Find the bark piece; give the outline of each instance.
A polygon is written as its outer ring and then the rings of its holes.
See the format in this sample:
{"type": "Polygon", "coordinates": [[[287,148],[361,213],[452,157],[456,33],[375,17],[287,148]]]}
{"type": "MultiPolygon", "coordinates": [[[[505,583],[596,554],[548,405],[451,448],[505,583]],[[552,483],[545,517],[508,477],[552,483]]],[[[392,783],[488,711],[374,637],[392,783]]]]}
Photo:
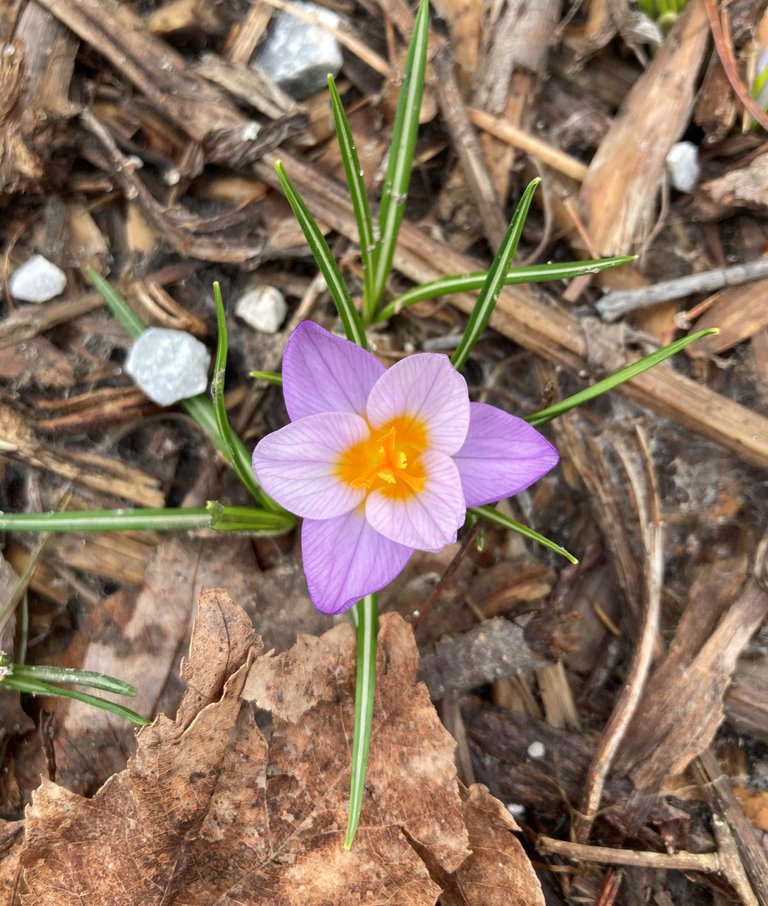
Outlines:
{"type": "Polygon", "coordinates": [[[689,123],[698,72],[708,41],[707,17],[701,0],[690,3],[651,64],[637,81],[592,161],[581,191],[589,235],[600,254],[626,254],[635,249],[638,242],[649,233],[655,214],[654,202],[663,178],[667,153],[689,123]]]}

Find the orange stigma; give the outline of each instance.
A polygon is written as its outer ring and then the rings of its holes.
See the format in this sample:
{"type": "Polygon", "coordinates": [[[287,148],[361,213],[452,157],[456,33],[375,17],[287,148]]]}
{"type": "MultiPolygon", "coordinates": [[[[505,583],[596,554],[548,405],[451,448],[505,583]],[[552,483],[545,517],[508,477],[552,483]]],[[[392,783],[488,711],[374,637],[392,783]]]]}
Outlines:
{"type": "Polygon", "coordinates": [[[380,429],[372,429],[370,438],[350,448],[341,455],[337,470],[338,477],[354,488],[364,488],[369,491],[379,490],[392,499],[402,500],[423,492],[426,476],[420,457],[426,446],[426,430],[421,422],[407,416],[399,416],[380,429]]]}

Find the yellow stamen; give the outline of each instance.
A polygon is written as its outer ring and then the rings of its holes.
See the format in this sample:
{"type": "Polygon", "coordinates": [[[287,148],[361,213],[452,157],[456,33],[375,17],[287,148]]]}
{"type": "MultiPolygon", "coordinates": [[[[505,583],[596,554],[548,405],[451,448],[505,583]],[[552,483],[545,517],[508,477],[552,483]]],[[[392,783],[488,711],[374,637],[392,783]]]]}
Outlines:
{"type": "Polygon", "coordinates": [[[427,446],[427,433],[422,421],[406,416],[401,416],[371,434],[370,438],[350,448],[341,456],[337,470],[337,476],[354,488],[364,488],[369,491],[378,490],[393,499],[406,499],[423,491],[426,479],[426,474],[420,459],[427,446]]]}

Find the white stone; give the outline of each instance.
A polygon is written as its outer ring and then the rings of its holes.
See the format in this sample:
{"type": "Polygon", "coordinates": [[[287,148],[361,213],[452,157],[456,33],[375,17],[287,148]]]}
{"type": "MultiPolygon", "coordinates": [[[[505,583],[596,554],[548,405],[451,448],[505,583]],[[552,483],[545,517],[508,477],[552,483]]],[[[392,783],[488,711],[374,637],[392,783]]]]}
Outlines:
{"type": "Polygon", "coordinates": [[[255,329],[267,333],[277,333],[286,316],[288,308],[283,294],[277,288],[267,285],[260,285],[247,290],[238,300],[235,307],[235,314],[255,329]]]}
{"type": "Polygon", "coordinates": [[[546,750],[544,744],[540,741],[534,741],[529,746],[527,750],[529,757],[536,759],[542,758],[545,754],[546,750]]]}
{"type": "MultiPolygon", "coordinates": [[[[261,69],[288,94],[297,100],[301,100],[327,87],[327,75],[337,75],[342,65],[341,49],[333,34],[321,27],[305,22],[286,12],[281,12],[267,38],[252,61],[253,65],[261,69]]],[[[297,2],[295,6],[309,12],[331,27],[337,27],[340,20],[335,12],[308,2],[297,2]]]]}
{"type": "Polygon", "coordinates": [[[125,370],[145,394],[158,405],[169,406],[183,399],[195,396],[205,391],[208,383],[208,368],[210,364],[210,354],[206,346],[187,332],[163,328],[150,328],[141,334],[132,345],[125,363],[125,370]]]}
{"type": "Polygon", "coordinates": [[[62,270],[43,256],[37,254],[32,256],[14,272],[9,281],[9,288],[12,296],[21,301],[36,303],[46,302],[62,293],[66,287],[66,275],[62,270]]]}
{"type": "Polygon", "coordinates": [[[700,171],[698,149],[694,143],[685,141],[674,144],[668,153],[666,160],[667,170],[673,187],[679,191],[689,193],[693,191],[698,182],[700,171]]]}

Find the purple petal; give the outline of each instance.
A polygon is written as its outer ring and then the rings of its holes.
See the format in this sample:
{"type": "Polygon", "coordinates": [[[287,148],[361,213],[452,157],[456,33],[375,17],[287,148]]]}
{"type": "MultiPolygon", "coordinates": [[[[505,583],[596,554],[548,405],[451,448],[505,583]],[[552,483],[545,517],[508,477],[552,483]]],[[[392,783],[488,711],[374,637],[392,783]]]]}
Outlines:
{"type": "Polygon", "coordinates": [[[302,321],[292,334],[285,349],[282,368],[284,397],[288,413],[292,421],[311,415],[334,411],[352,412],[362,416],[366,415],[366,401],[371,388],[386,369],[373,355],[347,340],[335,336],[311,321],[302,321]]]}
{"type": "Polygon", "coordinates": [[[362,506],[342,516],[322,521],[305,519],[302,528],[302,546],[303,564],[311,599],[319,611],[329,614],[336,614],[349,608],[365,595],[377,591],[386,585],[400,573],[412,553],[412,549],[388,540],[374,530],[366,521],[362,506]]]}
{"type": "Polygon", "coordinates": [[[427,431],[428,448],[450,455],[456,453],[464,442],[469,424],[469,402],[465,379],[455,370],[446,356],[426,353],[421,353],[403,358],[382,375],[373,387],[368,398],[368,419],[374,427],[382,427],[397,417],[405,415],[422,422],[427,431]]]}
{"type": "Polygon", "coordinates": [[[270,496],[287,509],[299,516],[317,519],[328,519],[348,512],[361,502],[365,495],[364,488],[354,489],[336,476],[340,455],[350,447],[367,439],[371,430],[361,417],[348,412],[331,412],[300,419],[265,437],[257,446],[253,454],[253,468],[259,482],[270,496]]]}
{"type": "Polygon", "coordinates": [[[475,506],[497,501],[517,494],[536,481],[555,466],[559,459],[558,452],[546,438],[524,421],[490,405],[473,402],[470,406],[470,425],[465,443],[453,458],[459,470],[467,506],[475,506]]]}
{"type": "Polygon", "coordinates": [[[459,473],[452,459],[444,454],[428,450],[420,459],[426,478],[423,490],[404,499],[396,499],[381,490],[371,492],[366,501],[366,518],[375,529],[390,540],[409,547],[430,551],[436,551],[455,541],[458,528],[463,524],[466,509],[459,473]]]}

